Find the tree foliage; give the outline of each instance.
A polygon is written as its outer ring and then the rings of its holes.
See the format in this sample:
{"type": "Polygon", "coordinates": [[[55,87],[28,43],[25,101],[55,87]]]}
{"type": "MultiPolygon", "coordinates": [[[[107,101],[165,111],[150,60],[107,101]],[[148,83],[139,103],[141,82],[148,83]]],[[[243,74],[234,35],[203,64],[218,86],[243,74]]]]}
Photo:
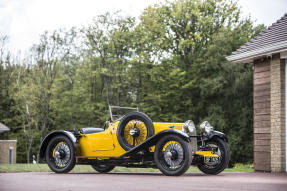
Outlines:
{"type": "Polygon", "coordinates": [[[146,8],[138,20],[131,17],[123,17],[119,12],[113,13],[107,13],[96,17],[88,26],[80,28],[73,28],[69,30],[58,30],[52,33],[44,33],[41,37],[39,43],[34,45],[29,55],[19,63],[12,60],[7,53],[1,55],[0,76],[1,92],[0,107],[1,121],[12,127],[13,133],[2,135],[11,138],[15,136],[18,140],[19,151],[18,162],[30,161],[32,154],[37,154],[40,142],[47,133],[56,129],[64,129],[73,130],[87,126],[103,127],[104,122],[108,119],[108,105],[137,106],[155,121],[168,121],[183,122],[191,118],[197,124],[204,120],[209,120],[216,130],[222,131],[228,135],[231,151],[231,162],[252,162],[252,137],[253,127],[252,78],[253,72],[251,64],[236,64],[228,62],[225,57],[260,32],[265,26],[255,26],[250,18],[241,18],[240,10],[235,2],[227,0],[178,0],[169,1],[146,8]]]}

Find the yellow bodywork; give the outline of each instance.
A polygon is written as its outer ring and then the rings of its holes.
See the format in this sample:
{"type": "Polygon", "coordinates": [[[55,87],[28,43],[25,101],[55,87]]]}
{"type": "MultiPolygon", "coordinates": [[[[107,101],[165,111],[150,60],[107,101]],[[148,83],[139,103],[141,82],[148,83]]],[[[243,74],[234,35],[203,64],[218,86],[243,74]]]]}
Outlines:
{"type": "Polygon", "coordinates": [[[213,154],[212,151],[200,151],[202,150],[196,152],[197,155],[202,155],[204,157],[220,157],[216,154],[213,154]]]}
{"type": "MultiPolygon", "coordinates": [[[[81,152],[80,157],[91,158],[89,159],[96,158],[103,158],[118,157],[122,155],[126,152],[121,146],[118,141],[117,136],[117,129],[119,122],[114,122],[116,123],[111,123],[110,125],[105,131],[97,133],[84,135],[79,139],[80,147],[81,152]]],[[[155,134],[159,133],[159,132],[170,128],[170,126],[175,126],[172,128],[179,130],[181,130],[182,126],[182,123],[167,123],[155,122],[154,125],[154,132],[155,134]]],[[[153,147],[149,149],[152,151],[154,150],[154,145],[153,147]]]]}

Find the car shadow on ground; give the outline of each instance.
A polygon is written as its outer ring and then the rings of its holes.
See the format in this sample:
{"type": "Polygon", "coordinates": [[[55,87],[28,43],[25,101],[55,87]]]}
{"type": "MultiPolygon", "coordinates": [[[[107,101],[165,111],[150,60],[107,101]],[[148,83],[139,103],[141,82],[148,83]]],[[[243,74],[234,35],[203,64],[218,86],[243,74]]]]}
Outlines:
{"type": "MultiPolygon", "coordinates": [[[[94,172],[96,173],[90,172],[72,172],[67,174],[73,175],[77,174],[78,175],[82,175],[80,174],[87,175],[87,174],[94,175],[107,175],[105,176],[112,175],[117,175],[122,176],[120,175],[129,176],[165,176],[165,175],[159,172],[118,172],[104,173],[100,173],[94,172]]],[[[193,172],[189,173],[189,172],[182,175],[181,176],[213,176],[215,175],[207,175],[203,173],[197,172],[193,172]]],[[[52,173],[50,174],[54,174],[56,173],[52,173]]],[[[224,174],[220,174],[218,175],[222,175],[224,174]]],[[[67,175],[66,173],[65,175],[67,175]]]]}

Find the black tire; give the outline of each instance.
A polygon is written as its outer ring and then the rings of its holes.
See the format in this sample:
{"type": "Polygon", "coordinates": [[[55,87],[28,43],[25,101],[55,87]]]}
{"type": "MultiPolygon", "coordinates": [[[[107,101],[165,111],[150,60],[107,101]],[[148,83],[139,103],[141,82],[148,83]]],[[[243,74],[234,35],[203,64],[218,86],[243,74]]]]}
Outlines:
{"type": "Polygon", "coordinates": [[[73,169],[76,163],[75,158],[75,150],[73,144],[69,138],[63,135],[60,135],[53,137],[50,141],[47,147],[45,157],[47,163],[50,169],[56,173],[67,173],[73,169]],[[57,149],[62,150],[64,154],[63,154],[65,158],[62,161],[61,156],[58,158],[55,157],[55,153],[57,149]],[[60,165],[59,161],[64,163],[62,167],[60,165]]]}
{"type": "Polygon", "coordinates": [[[95,165],[91,165],[93,169],[100,173],[107,173],[113,170],[115,167],[114,165],[99,165],[93,164],[95,165]]]}
{"type": "Polygon", "coordinates": [[[215,145],[219,148],[220,152],[220,161],[218,164],[214,165],[201,164],[201,163],[197,165],[200,170],[201,171],[206,174],[216,175],[223,171],[228,166],[230,158],[230,151],[228,146],[226,142],[220,138],[217,137],[207,142],[206,141],[206,145],[211,144],[215,145]]]}
{"type": "MultiPolygon", "coordinates": [[[[176,135],[165,135],[156,145],[156,146],[154,154],[154,159],[158,168],[164,175],[171,176],[179,176],[185,173],[189,168],[191,164],[192,160],[192,156],[190,143],[189,143],[180,137],[176,135]],[[168,146],[165,149],[165,151],[163,151],[165,145],[170,141],[174,141],[178,143],[170,143],[172,144],[176,144],[176,145],[180,144],[181,151],[182,156],[179,162],[178,167],[174,168],[169,164],[165,156],[167,151],[166,150],[168,146]]],[[[168,160],[172,161],[171,160],[175,161],[174,164],[179,158],[172,159],[172,157],[168,160]]]]}
{"type": "Polygon", "coordinates": [[[134,120],[138,120],[144,123],[145,126],[147,131],[147,135],[145,139],[145,140],[153,135],[154,135],[154,128],[152,120],[145,114],[140,112],[132,112],[125,115],[120,121],[117,130],[117,136],[119,144],[121,145],[123,149],[127,151],[133,148],[134,146],[129,144],[125,139],[124,136],[124,131],[126,126],[130,121],[134,120]]]}

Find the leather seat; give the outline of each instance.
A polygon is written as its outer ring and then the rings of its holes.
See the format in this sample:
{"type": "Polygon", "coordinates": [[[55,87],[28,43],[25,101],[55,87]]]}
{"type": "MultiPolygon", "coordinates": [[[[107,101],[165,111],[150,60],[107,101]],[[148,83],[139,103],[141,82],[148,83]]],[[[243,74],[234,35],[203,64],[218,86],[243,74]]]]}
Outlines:
{"type": "Polygon", "coordinates": [[[96,128],[88,127],[86,128],[81,128],[79,131],[83,134],[90,134],[102,132],[105,130],[101,128],[96,128]]]}

